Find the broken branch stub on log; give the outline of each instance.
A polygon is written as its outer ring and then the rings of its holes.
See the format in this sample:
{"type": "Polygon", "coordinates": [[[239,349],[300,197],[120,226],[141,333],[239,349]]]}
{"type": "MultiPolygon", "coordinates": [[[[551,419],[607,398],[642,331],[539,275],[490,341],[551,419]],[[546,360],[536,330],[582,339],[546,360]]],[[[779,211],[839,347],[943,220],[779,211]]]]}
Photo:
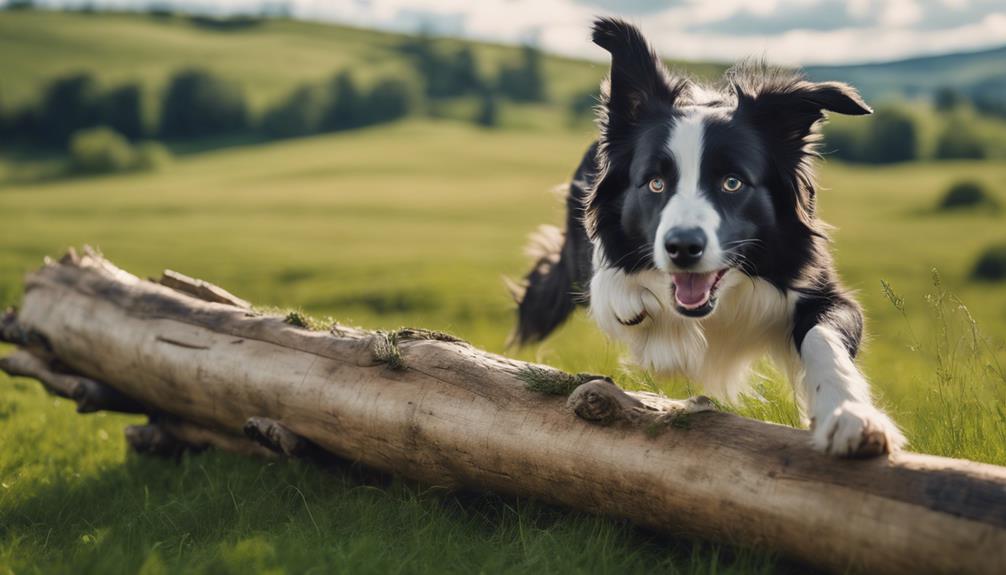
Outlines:
{"type": "Polygon", "coordinates": [[[631,519],[641,525],[737,544],[768,548],[833,571],[861,568],[871,572],[1006,572],[1006,468],[911,453],[869,460],[835,460],[810,450],[807,432],[713,411],[705,398],[676,401],[653,394],[622,391],[609,380],[564,372],[487,353],[443,334],[419,330],[378,333],[338,325],[326,332],[310,331],[255,312],[236,302],[205,301],[211,296],[140,280],[90,252],[48,264],[28,277],[22,309],[3,320],[1,337],[20,346],[14,365],[31,355],[46,369],[9,371],[37,378],[50,388],[66,391],[74,376],[114,390],[152,417],[149,425],[129,428],[129,444],[143,451],[168,454],[211,446],[254,454],[324,453],[436,485],[472,487],[537,498],[593,512],[631,519]]]}

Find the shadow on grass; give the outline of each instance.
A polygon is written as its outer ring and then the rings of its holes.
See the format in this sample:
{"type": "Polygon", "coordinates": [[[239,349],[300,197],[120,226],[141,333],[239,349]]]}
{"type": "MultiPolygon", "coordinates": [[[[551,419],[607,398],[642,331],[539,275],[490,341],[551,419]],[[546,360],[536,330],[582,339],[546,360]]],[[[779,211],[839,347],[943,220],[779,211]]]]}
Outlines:
{"type": "Polygon", "coordinates": [[[642,573],[660,571],[695,573],[807,572],[805,567],[783,562],[765,553],[674,538],[637,528],[631,524],[517,498],[474,492],[451,492],[377,475],[341,463],[325,471],[301,461],[263,461],[210,451],[175,462],[131,455],[122,464],[79,479],[57,479],[38,487],[29,497],[8,507],[0,527],[0,540],[8,541],[0,555],[16,569],[105,573],[150,571],[225,573],[270,570],[293,572],[340,569],[356,573],[531,572],[642,573]]]}

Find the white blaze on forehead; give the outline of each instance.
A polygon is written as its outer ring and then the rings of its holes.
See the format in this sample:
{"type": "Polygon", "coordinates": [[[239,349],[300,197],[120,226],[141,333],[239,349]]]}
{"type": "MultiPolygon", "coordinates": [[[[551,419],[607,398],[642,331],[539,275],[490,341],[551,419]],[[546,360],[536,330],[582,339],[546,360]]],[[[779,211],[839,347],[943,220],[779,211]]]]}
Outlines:
{"type": "Polygon", "coordinates": [[[722,267],[720,262],[721,254],[717,234],[721,217],[700,186],[700,180],[705,130],[705,110],[695,109],[678,118],[673,125],[667,147],[677,168],[678,180],[672,196],[661,212],[661,219],[654,240],[654,257],[659,268],[666,270],[670,269],[671,263],[664,247],[664,235],[673,228],[701,228],[706,234],[708,243],[703,257],[693,271],[709,271],[722,267]]]}

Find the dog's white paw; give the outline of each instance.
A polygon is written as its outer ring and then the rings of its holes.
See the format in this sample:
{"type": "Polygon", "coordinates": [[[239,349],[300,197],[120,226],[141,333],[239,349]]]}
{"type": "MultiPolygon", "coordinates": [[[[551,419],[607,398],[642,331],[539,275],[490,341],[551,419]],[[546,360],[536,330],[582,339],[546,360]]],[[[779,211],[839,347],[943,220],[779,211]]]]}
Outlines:
{"type": "Polygon", "coordinates": [[[604,270],[595,275],[591,287],[591,311],[601,327],[610,333],[642,324],[662,309],[660,302],[653,292],[620,271],[604,270]]]}
{"type": "Polygon", "coordinates": [[[840,457],[873,457],[897,451],[905,445],[906,439],[890,418],[878,409],[868,404],[846,401],[825,417],[815,422],[812,434],[812,443],[814,448],[821,452],[840,457]]]}

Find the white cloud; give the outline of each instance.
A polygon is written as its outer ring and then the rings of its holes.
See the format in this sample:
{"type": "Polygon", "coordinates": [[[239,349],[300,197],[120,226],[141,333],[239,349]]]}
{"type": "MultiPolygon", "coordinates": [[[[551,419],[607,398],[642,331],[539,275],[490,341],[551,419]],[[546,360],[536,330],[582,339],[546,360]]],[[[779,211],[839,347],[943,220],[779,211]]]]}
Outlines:
{"type": "MultiPolygon", "coordinates": [[[[678,59],[731,61],[745,56],[765,56],[778,63],[793,64],[875,61],[951,51],[967,50],[1006,44],[1006,5],[1000,0],[784,0],[678,0],[661,5],[655,0],[650,8],[629,19],[641,26],[661,54],[678,59]],[[739,17],[744,34],[726,33],[708,25],[739,17]],[[813,20],[819,7],[821,23],[779,27],[794,12],[813,20]],[[774,21],[782,33],[759,32],[759,25],[774,21]],[[835,10],[844,10],[851,17],[840,22],[834,19],[835,10]]],[[[589,42],[589,26],[595,15],[611,13],[597,7],[617,2],[579,2],[572,0],[287,0],[295,17],[340,22],[359,26],[414,32],[425,21],[435,31],[439,22],[444,33],[460,34],[473,39],[515,43],[536,39],[544,49],[573,56],[603,59],[605,54],[589,42]]],[[[168,4],[217,12],[253,11],[264,3],[276,4],[278,0],[168,0],[168,4]]],[[[153,0],[96,0],[96,5],[137,8],[150,4],[153,0]]],[[[44,0],[51,5],[80,4],[86,0],[44,0]]]]}
{"type": "Polygon", "coordinates": [[[914,0],[888,0],[885,5],[881,14],[880,19],[881,24],[892,27],[905,27],[919,22],[923,16],[922,7],[914,0]]]}

